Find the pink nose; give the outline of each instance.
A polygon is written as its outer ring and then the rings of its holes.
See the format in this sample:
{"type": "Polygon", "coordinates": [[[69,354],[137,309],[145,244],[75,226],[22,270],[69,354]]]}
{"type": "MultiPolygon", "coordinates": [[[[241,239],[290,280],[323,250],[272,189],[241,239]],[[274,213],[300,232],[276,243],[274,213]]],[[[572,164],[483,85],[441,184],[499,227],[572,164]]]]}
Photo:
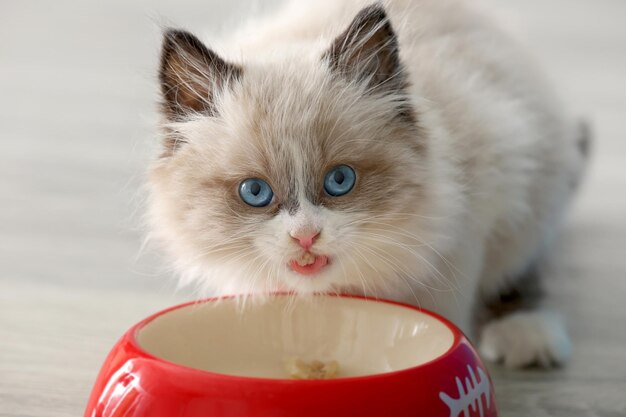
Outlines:
{"type": "Polygon", "coordinates": [[[291,234],[292,239],[298,242],[299,245],[306,250],[310,249],[315,241],[319,237],[320,232],[307,232],[309,233],[295,234],[296,235],[291,234]]]}

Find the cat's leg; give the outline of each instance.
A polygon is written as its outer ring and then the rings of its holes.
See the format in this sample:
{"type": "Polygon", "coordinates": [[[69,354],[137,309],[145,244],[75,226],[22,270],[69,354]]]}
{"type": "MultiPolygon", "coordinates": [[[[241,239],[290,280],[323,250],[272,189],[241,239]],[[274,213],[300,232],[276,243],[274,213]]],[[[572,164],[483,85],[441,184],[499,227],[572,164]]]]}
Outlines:
{"type": "Polygon", "coordinates": [[[523,226],[511,227],[516,221],[501,221],[495,228],[498,232],[491,237],[481,281],[481,292],[488,318],[483,313],[482,324],[479,328],[480,340],[480,350],[486,359],[503,362],[506,366],[517,368],[533,365],[548,366],[563,364],[570,357],[571,345],[563,323],[559,316],[542,308],[540,255],[550,247],[564,207],[581,180],[588,158],[591,139],[589,127],[581,121],[573,141],[566,141],[558,154],[564,158],[559,168],[550,165],[550,171],[564,175],[549,182],[544,177],[535,179],[536,183],[529,201],[533,201],[535,215],[530,217],[523,226]],[[511,276],[510,271],[520,270],[520,265],[528,265],[522,272],[511,276]],[[550,200],[558,195],[559,201],[550,200]]]}
{"type": "Polygon", "coordinates": [[[482,322],[480,333],[479,351],[486,360],[503,363],[510,368],[518,368],[530,366],[550,367],[563,364],[568,360],[571,352],[571,345],[563,323],[558,314],[540,308],[543,295],[541,288],[541,274],[538,267],[533,266],[515,281],[514,287],[485,303],[479,318],[482,322]]]}

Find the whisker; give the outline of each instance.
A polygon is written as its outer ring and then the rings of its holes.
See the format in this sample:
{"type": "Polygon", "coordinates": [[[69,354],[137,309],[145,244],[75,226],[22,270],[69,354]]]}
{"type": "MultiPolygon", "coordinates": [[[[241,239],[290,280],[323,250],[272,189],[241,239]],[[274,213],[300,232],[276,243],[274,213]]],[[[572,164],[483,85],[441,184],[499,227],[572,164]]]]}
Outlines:
{"type": "MultiPolygon", "coordinates": [[[[435,291],[442,291],[442,290],[428,285],[423,281],[416,278],[412,272],[407,269],[397,258],[381,248],[374,248],[364,243],[355,243],[373,254],[379,257],[379,259],[383,260],[393,269],[403,273],[417,283],[425,287],[435,291]],[[381,251],[389,258],[382,256],[381,251]]],[[[453,286],[451,286],[446,277],[442,274],[424,258],[419,253],[413,253],[429,264],[435,272],[440,275],[443,280],[443,283],[448,285],[448,290],[452,290],[457,289],[453,286]]]]}

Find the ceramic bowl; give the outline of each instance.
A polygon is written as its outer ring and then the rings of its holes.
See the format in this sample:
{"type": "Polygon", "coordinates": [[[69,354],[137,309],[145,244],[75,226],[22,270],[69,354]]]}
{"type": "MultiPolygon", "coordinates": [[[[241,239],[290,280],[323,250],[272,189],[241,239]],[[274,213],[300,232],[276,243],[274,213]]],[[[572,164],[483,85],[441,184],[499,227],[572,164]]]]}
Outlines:
{"type": "Polygon", "coordinates": [[[238,298],[217,298],[177,306],[154,314],[129,329],[109,354],[98,376],[85,412],[85,417],[260,417],[357,416],[496,417],[497,413],[492,383],[474,348],[456,327],[438,315],[405,304],[352,296],[315,296],[303,298],[283,294],[271,296],[265,302],[243,301],[238,298]],[[340,365],[337,375],[330,379],[293,379],[285,364],[295,358],[305,361],[335,361],[340,365]]]}

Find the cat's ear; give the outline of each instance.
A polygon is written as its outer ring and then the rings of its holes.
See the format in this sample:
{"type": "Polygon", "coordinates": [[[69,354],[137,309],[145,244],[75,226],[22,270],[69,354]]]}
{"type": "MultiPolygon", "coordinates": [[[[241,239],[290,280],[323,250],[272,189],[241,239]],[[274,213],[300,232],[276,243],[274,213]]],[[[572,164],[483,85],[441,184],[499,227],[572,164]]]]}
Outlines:
{"type": "Polygon", "coordinates": [[[179,120],[192,113],[200,113],[210,115],[215,113],[214,99],[217,92],[225,87],[233,80],[241,76],[242,71],[241,67],[226,62],[215,53],[209,49],[195,36],[185,31],[169,29],[165,32],[162,50],[159,76],[161,87],[165,115],[171,120],[179,120]]]}
{"type": "Polygon", "coordinates": [[[396,35],[382,5],[374,4],[363,9],[359,12],[346,30],[336,38],[324,57],[328,62],[332,71],[336,72],[350,80],[367,82],[372,91],[397,92],[405,88],[406,82],[399,56],[398,43],[396,35]]]}

